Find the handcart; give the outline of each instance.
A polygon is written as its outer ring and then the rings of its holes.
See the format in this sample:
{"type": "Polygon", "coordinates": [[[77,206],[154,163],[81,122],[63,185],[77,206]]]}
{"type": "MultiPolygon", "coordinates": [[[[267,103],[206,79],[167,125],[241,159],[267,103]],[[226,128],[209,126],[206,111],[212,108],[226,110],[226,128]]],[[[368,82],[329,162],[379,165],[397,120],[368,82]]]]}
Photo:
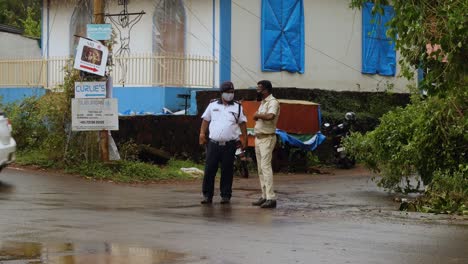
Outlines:
{"type": "MultiPolygon", "coordinates": [[[[286,167],[291,168],[295,168],[298,170],[305,169],[307,162],[307,152],[312,151],[326,139],[320,132],[321,122],[320,105],[314,102],[298,100],[288,100],[280,99],[280,113],[277,125],[276,136],[277,134],[277,143],[273,155],[272,162],[273,170],[277,172],[286,167]]],[[[252,118],[259,107],[260,102],[256,101],[243,101],[242,103],[247,120],[248,138],[248,146],[246,153],[251,159],[255,161],[255,139],[254,130],[255,122],[252,118]]]]}

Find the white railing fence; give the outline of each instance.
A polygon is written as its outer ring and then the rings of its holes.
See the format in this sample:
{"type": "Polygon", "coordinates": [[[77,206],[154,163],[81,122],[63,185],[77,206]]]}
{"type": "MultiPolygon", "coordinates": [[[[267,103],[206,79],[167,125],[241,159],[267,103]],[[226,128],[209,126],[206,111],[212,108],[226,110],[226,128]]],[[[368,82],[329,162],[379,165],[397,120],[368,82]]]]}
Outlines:
{"type": "MultiPolygon", "coordinates": [[[[192,87],[214,87],[214,72],[217,61],[211,57],[186,54],[136,54],[134,55],[115,57],[113,59],[112,75],[114,80],[114,85],[137,86],[169,86],[192,87]]],[[[0,59],[0,87],[34,87],[41,86],[47,88],[55,88],[63,83],[65,75],[65,67],[72,64],[72,59],[69,57],[53,57],[46,59],[0,59]]]]}

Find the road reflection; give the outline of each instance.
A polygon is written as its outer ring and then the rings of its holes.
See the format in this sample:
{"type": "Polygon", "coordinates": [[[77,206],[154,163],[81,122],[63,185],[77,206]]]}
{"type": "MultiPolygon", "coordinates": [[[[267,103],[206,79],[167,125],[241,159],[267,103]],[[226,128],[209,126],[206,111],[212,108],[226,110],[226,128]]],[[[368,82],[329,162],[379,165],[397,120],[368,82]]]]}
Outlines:
{"type": "Polygon", "coordinates": [[[80,263],[112,264],[123,263],[148,264],[173,263],[184,257],[184,254],[163,250],[124,245],[112,243],[39,243],[7,242],[0,242],[0,263],[15,263],[22,261],[21,263],[73,264],[80,263]]]}

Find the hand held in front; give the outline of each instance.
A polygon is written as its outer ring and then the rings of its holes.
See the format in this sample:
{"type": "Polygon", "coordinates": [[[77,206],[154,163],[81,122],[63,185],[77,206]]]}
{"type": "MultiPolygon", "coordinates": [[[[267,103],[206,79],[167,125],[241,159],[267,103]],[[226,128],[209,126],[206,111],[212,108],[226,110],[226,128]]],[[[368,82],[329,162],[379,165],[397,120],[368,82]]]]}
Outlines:
{"type": "Polygon", "coordinates": [[[201,145],[205,145],[207,142],[206,135],[202,134],[200,134],[199,139],[199,144],[201,145]]]}

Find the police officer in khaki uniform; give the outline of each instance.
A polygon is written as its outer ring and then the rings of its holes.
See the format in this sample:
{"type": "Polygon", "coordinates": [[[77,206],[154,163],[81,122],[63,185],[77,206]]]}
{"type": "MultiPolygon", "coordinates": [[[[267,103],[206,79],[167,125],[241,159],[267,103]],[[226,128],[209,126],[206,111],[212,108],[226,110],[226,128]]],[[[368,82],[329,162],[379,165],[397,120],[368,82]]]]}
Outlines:
{"type": "Polygon", "coordinates": [[[232,192],[233,174],[233,170],[237,141],[240,139],[243,148],[245,148],[247,141],[247,132],[246,125],[247,119],[243,112],[243,109],[240,103],[234,101],[234,86],[232,82],[225,82],[220,85],[221,98],[210,103],[202,116],[202,123],[200,132],[199,143],[202,145],[207,145],[206,159],[202,190],[204,198],[201,202],[203,204],[211,204],[214,193],[214,188],[215,178],[220,162],[221,164],[221,177],[220,184],[221,204],[226,204],[230,203],[232,192]],[[206,134],[209,126],[209,139],[207,139],[206,134]],[[239,138],[239,127],[241,132],[241,137],[239,138]]]}
{"type": "Polygon", "coordinates": [[[262,194],[258,201],[252,203],[252,205],[259,206],[262,208],[276,208],[276,197],[273,185],[273,172],[271,163],[272,155],[276,142],[276,126],[280,112],[280,106],[278,100],[272,96],[272,85],[270,81],[264,80],[257,83],[257,98],[262,100],[258,110],[254,115],[254,119],[256,122],[254,130],[255,136],[255,148],[258,172],[262,194]]]}

